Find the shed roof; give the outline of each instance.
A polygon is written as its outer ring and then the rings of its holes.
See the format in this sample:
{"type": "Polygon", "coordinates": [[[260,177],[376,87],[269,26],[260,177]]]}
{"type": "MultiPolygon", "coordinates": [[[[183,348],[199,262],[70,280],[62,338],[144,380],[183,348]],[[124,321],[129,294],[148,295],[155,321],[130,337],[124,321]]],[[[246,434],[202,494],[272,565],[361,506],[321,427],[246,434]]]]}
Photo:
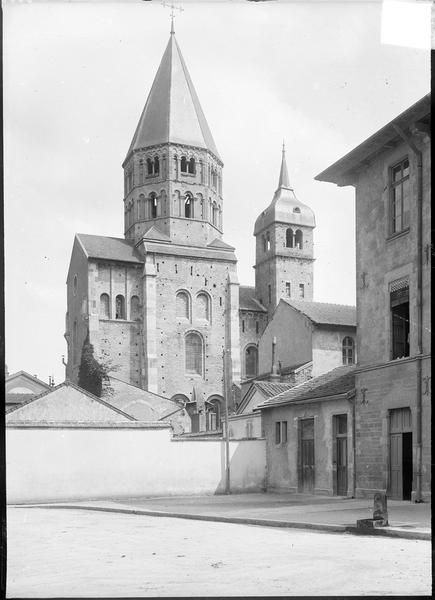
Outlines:
{"type": "Polygon", "coordinates": [[[325,325],[339,325],[356,327],[356,306],[317,302],[299,301],[286,298],[280,299],[293,308],[308,317],[313,323],[325,325]]]}
{"type": "Polygon", "coordinates": [[[314,399],[325,399],[347,394],[353,391],[355,387],[355,365],[339,367],[301,384],[294,386],[291,390],[285,391],[260,403],[257,408],[262,409],[314,399]]]}

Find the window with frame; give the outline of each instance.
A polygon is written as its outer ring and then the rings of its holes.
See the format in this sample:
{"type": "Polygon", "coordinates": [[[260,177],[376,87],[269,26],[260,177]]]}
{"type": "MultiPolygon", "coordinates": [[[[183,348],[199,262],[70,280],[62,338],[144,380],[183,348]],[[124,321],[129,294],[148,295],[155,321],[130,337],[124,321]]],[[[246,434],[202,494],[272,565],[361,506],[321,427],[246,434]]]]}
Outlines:
{"type": "Polygon", "coordinates": [[[354,364],[355,360],[354,351],[354,341],[352,337],[346,336],[342,342],[342,353],[343,365],[349,365],[354,364]]]}
{"type": "Polygon", "coordinates": [[[304,284],[299,284],[299,298],[303,299],[305,296],[305,289],[304,284]]]}
{"type": "Polygon", "coordinates": [[[287,421],[278,421],[276,422],[275,423],[275,441],[276,445],[279,445],[286,444],[288,439],[288,434],[287,421]]]}
{"type": "Polygon", "coordinates": [[[286,282],[285,285],[285,289],[286,295],[287,297],[291,297],[291,284],[290,282],[286,282]]]}
{"type": "Polygon", "coordinates": [[[390,236],[410,228],[409,227],[410,184],[409,173],[409,159],[407,158],[394,166],[390,170],[390,236]]]}
{"type": "Polygon", "coordinates": [[[410,352],[409,335],[410,337],[409,286],[408,280],[402,280],[394,282],[390,285],[390,302],[391,324],[391,356],[392,360],[409,356],[410,352]]]}

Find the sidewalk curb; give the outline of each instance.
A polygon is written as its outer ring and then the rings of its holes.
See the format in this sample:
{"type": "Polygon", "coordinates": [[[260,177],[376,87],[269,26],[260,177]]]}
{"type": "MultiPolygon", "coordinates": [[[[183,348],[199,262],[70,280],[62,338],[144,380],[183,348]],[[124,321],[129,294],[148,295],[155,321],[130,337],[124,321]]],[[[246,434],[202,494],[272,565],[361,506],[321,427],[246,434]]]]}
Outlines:
{"type": "Polygon", "coordinates": [[[291,528],[333,533],[349,533],[354,535],[367,536],[379,536],[417,540],[422,540],[431,541],[431,533],[406,531],[387,528],[361,529],[351,525],[340,525],[317,523],[309,523],[268,519],[236,517],[229,517],[214,515],[202,515],[141,509],[75,505],[73,504],[34,504],[32,505],[15,505],[15,507],[22,508],[76,509],[81,510],[150,516],[217,522],[286,528],[291,528]]]}

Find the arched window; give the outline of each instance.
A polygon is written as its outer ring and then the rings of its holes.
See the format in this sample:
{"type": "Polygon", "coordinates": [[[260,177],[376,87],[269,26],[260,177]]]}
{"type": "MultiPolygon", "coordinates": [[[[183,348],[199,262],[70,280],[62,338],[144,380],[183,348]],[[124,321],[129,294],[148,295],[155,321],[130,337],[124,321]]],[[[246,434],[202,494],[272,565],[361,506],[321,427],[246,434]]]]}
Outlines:
{"type": "Polygon", "coordinates": [[[153,162],[149,157],[147,160],[147,173],[148,175],[152,175],[153,173],[153,162]]]}
{"type": "Polygon", "coordinates": [[[106,319],[110,318],[110,299],[108,294],[104,293],[100,295],[100,317],[106,319]]]}
{"type": "Polygon", "coordinates": [[[293,230],[290,228],[289,227],[286,231],[286,247],[291,248],[293,248],[293,230]]]}
{"type": "Polygon", "coordinates": [[[347,365],[354,364],[355,361],[354,342],[353,338],[346,336],[343,340],[342,345],[342,349],[343,365],[347,365]]]}
{"type": "Polygon", "coordinates": [[[185,198],[184,207],[184,216],[187,218],[193,218],[193,198],[191,194],[187,193],[185,198]]]}
{"type": "Polygon", "coordinates": [[[148,218],[149,218],[153,219],[157,217],[157,199],[156,195],[153,191],[150,195],[149,200],[149,205],[148,218]]]}
{"type": "Polygon", "coordinates": [[[207,412],[207,430],[212,431],[221,429],[221,419],[223,398],[215,396],[209,398],[207,402],[208,403],[207,412]]]}
{"type": "Polygon", "coordinates": [[[210,300],[208,294],[202,292],[198,294],[197,298],[196,315],[198,319],[202,319],[210,321],[210,300]]]}
{"type": "Polygon", "coordinates": [[[117,294],[115,303],[116,309],[116,314],[115,318],[118,319],[125,319],[125,300],[123,295],[118,295],[117,294]]]}
{"type": "Polygon", "coordinates": [[[182,156],[181,159],[181,164],[180,166],[182,174],[187,172],[187,160],[185,156],[182,156]]]}
{"type": "Polygon", "coordinates": [[[258,371],[258,351],[256,346],[248,346],[245,351],[245,378],[252,378],[256,376],[258,371]]]}
{"type": "Polygon", "coordinates": [[[190,306],[189,297],[187,292],[181,291],[176,294],[176,317],[181,318],[190,319],[190,306]]]}
{"type": "Polygon", "coordinates": [[[189,161],[188,168],[188,172],[191,174],[195,174],[196,171],[195,166],[195,159],[192,157],[189,161]]]}
{"type": "Polygon", "coordinates": [[[212,224],[215,226],[217,226],[218,216],[218,208],[216,203],[214,200],[212,208],[212,224]]]}
{"type": "Polygon", "coordinates": [[[154,158],[154,174],[159,174],[160,169],[159,158],[160,157],[156,156],[154,158]]]}
{"type": "Polygon", "coordinates": [[[266,248],[268,252],[271,248],[270,234],[268,231],[266,234],[266,248]]]}
{"type": "Polygon", "coordinates": [[[295,234],[295,244],[296,248],[302,249],[303,247],[303,235],[302,231],[298,229],[295,234]]]}
{"type": "Polygon", "coordinates": [[[144,166],[142,158],[139,162],[139,183],[142,184],[144,183],[144,166]]]}
{"type": "Polygon", "coordinates": [[[134,295],[131,297],[130,304],[130,320],[138,320],[140,316],[140,301],[138,296],[134,295]]]}
{"type": "Polygon", "coordinates": [[[141,220],[145,219],[145,198],[144,194],[140,194],[138,202],[139,207],[138,210],[138,216],[139,220],[141,220]]]}
{"type": "Polygon", "coordinates": [[[295,207],[293,210],[294,213],[299,213],[300,215],[301,211],[299,207],[295,207]]]}
{"type": "Polygon", "coordinates": [[[189,332],[185,338],[185,364],[186,372],[201,375],[203,374],[203,342],[201,336],[195,332],[189,332]]]}

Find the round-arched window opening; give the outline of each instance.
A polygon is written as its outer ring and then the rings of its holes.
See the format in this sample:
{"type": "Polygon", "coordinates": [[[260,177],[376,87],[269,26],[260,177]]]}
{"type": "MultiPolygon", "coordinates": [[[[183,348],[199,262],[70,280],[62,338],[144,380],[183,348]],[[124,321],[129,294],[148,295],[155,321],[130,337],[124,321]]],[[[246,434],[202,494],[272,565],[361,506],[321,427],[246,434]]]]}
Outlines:
{"type": "Polygon", "coordinates": [[[301,213],[301,211],[299,207],[295,207],[293,210],[294,213],[301,213]]]}

